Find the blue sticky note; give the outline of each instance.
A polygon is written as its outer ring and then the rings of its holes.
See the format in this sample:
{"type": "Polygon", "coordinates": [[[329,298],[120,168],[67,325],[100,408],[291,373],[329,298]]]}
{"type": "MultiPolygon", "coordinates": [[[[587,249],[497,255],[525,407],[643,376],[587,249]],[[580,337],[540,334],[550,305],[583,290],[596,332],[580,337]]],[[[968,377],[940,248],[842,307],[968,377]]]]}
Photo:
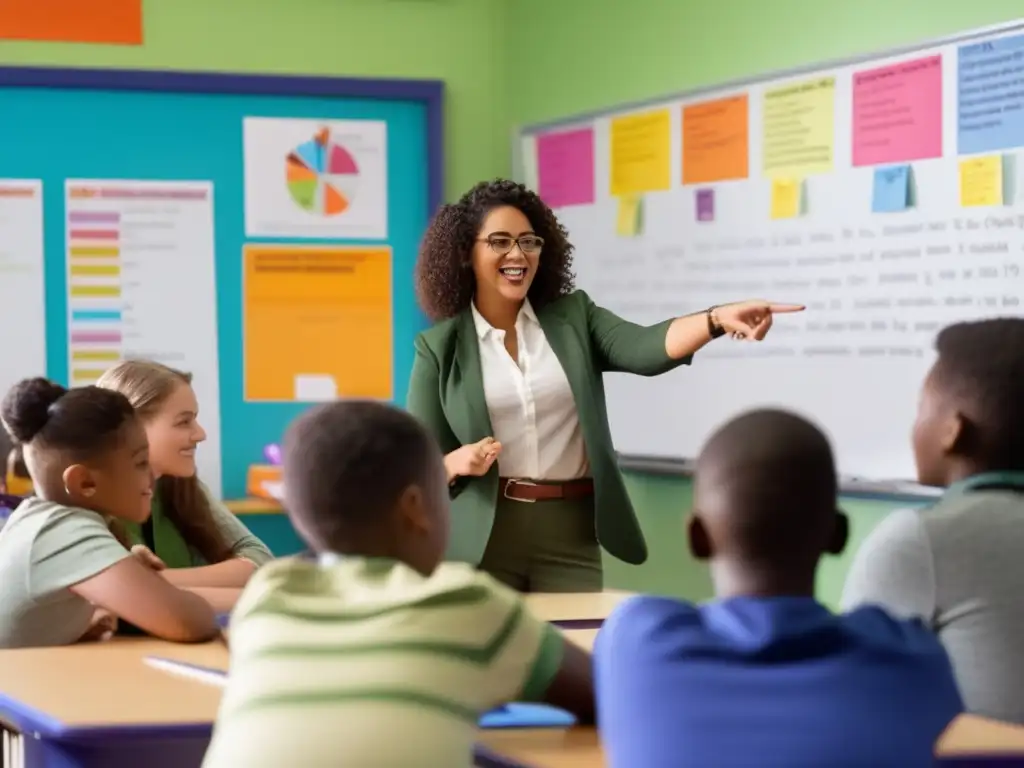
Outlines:
{"type": "Polygon", "coordinates": [[[522,703],[509,703],[486,713],[479,720],[479,727],[486,729],[525,728],[568,728],[576,724],[576,718],[570,713],[561,709],[542,704],[522,703]]]}
{"type": "Polygon", "coordinates": [[[958,48],[957,63],[957,153],[961,155],[996,152],[1021,146],[1024,133],[1024,92],[1020,87],[1020,62],[1024,52],[1024,35],[1018,34],[963,45],[958,48]]]}
{"type": "Polygon", "coordinates": [[[910,165],[876,168],[874,174],[872,204],[872,212],[877,213],[897,212],[906,210],[910,204],[910,165]]]}

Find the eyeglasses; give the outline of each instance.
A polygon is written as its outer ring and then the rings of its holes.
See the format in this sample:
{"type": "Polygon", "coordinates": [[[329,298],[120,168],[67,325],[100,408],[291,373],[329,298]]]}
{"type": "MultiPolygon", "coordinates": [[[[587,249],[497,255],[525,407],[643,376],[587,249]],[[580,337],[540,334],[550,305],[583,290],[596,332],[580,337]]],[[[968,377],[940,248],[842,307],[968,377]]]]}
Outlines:
{"type": "Polygon", "coordinates": [[[534,255],[540,253],[544,244],[544,239],[531,233],[517,238],[507,235],[491,235],[479,241],[487,243],[491,250],[499,256],[504,256],[511,252],[517,245],[524,255],[534,255]]]}

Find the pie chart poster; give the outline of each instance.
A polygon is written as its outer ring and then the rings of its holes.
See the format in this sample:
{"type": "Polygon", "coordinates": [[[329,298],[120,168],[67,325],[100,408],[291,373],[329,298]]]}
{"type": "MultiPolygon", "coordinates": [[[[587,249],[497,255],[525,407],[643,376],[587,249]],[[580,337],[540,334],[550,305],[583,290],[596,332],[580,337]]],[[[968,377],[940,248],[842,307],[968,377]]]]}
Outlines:
{"type": "Polygon", "coordinates": [[[244,121],[245,226],[247,238],[387,239],[387,135],[385,121],[359,120],[318,120],[247,117],[244,121]]]}

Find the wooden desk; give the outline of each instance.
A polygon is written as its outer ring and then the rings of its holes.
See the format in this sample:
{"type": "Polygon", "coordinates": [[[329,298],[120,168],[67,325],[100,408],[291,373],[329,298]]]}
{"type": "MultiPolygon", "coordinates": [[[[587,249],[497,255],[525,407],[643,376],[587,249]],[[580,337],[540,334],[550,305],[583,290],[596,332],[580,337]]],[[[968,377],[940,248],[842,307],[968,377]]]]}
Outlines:
{"type": "Polygon", "coordinates": [[[1024,727],[1009,724],[973,715],[962,715],[953,722],[942,735],[936,744],[936,755],[940,757],[956,757],[990,755],[1001,755],[1024,757],[1024,727]]]}
{"type": "Polygon", "coordinates": [[[485,768],[519,768],[523,766],[530,768],[603,768],[605,761],[596,730],[592,728],[561,729],[534,729],[481,731],[478,744],[484,748],[476,754],[476,765],[485,768]]]}
{"type": "Polygon", "coordinates": [[[284,514],[285,510],[281,504],[274,500],[255,497],[247,497],[247,498],[227,500],[223,502],[226,508],[235,515],[274,514],[284,514]]]}
{"type": "Polygon", "coordinates": [[[171,657],[205,666],[226,665],[227,651],[220,642],[189,646],[142,638],[124,638],[105,643],[56,648],[0,650],[0,719],[10,729],[25,735],[18,748],[24,751],[24,765],[41,766],[124,768],[186,768],[199,765],[207,745],[222,694],[218,688],[151,668],[141,661],[148,655],[171,657]]]}
{"type": "Polygon", "coordinates": [[[555,623],[564,628],[583,629],[597,629],[618,604],[634,594],[629,592],[610,590],[597,593],[534,593],[525,595],[526,604],[532,612],[541,619],[555,623]]]}

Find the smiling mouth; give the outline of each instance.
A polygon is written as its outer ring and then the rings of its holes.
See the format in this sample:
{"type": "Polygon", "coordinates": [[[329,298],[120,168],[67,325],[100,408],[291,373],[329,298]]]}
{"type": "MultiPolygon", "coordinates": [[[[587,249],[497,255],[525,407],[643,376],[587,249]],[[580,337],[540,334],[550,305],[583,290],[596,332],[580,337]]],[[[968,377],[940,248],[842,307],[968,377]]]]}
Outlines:
{"type": "Polygon", "coordinates": [[[522,266],[511,266],[507,267],[503,267],[498,271],[505,279],[514,284],[520,284],[524,281],[528,271],[526,267],[522,266]]]}

